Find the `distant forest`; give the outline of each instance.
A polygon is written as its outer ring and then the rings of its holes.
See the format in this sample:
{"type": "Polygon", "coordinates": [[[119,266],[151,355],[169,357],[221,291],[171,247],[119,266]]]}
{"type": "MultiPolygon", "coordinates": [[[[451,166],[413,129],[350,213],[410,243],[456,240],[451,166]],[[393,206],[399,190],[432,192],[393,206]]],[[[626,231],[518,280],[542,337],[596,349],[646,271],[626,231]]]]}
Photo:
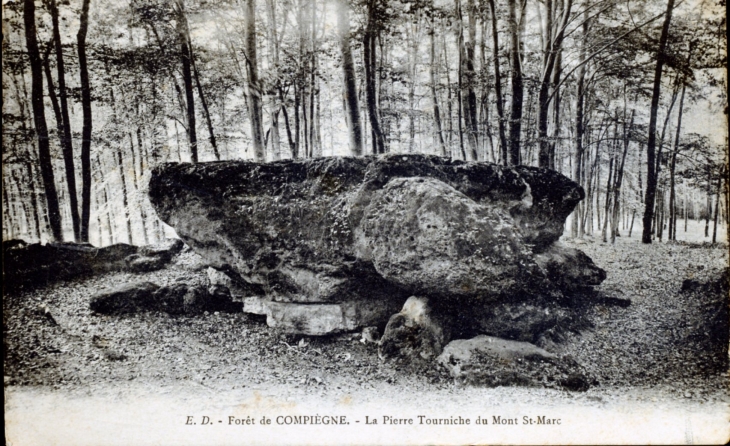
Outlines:
{"type": "Polygon", "coordinates": [[[557,170],[582,185],[587,195],[568,222],[567,233],[577,238],[590,233],[611,241],[624,229],[642,232],[642,241],[673,240],[689,219],[704,219],[706,235],[730,217],[728,202],[726,1],[722,0],[5,0],[3,4],[2,84],[3,92],[3,240],[90,242],[96,246],[116,243],[149,244],[172,234],[151,209],[146,190],[152,168],[159,163],[247,159],[261,162],[338,155],[359,156],[388,153],[426,153],[470,161],[533,165],[557,170]]]}

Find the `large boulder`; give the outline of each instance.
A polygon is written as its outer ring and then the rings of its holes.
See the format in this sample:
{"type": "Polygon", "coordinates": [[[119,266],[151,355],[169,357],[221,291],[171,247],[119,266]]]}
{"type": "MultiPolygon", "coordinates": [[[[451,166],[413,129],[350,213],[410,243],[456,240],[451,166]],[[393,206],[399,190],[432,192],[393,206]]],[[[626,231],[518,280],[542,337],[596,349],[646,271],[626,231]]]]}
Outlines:
{"type": "MultiPolygon", "coordinates": [[[[230,293],[239,299],[257,298],[248,306],[268,315],[271,323],[287,320],[284,309],[291,315],[301,310],[293,305],[311,306],[310,313],[334,310],[316,305],[377,306],[380,302],[399,309],[410,295],[426,296],[435,308],[455,308],[469,312],[471,308],[484,308],[499,302],[532,300],[540,296],[557,299],[575,290],[596,285],[606,276],[588,257],[577,251],[554,247],[562,232],[565,219],[585,194],[578,184],[553,171],[528,167],[504,167],[486,163],[469,163],[422,155],[393,155],[377,157],[290,160],[261,164],[241,160],[198,164],[165,164],[154,169],[150,184],[150,199],[160,217],[217,271],[223,271],[237,288],[230,293]],[[559,276],[563,269],[570,278],[559,276]]],[[[357,319],[330,327],[383,326],[388,316],[379,321],[357,319]]],[[[298,333],[297,324],[285,324],[287,331],[298,333]]]]}

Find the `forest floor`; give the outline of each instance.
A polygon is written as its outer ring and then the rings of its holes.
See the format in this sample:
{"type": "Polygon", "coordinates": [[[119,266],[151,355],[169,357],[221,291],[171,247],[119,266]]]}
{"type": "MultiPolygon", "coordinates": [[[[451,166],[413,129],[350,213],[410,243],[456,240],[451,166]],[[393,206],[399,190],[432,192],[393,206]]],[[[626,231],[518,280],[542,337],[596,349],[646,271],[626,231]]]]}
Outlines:
{"type": "Polygon", "coordinates": [[[7,412],[22,420],[46,413],[62,418],[68,413],[84,418],[111,404],[135,414],[161,410],[159,406],[179,408],[175,415],[196,415],[207,407],[246,407],[242,400],[275,409],[307,401],[317,410],[356,403],[362,405],[398,399],[403,411],[428,407],[443,411],[447,407],[503,407],[553,406],[590,409],[613,406],[620,414],[624,403],[653,405],[659,401],[691,412],[728,413],[728,375],[708,370],[692,345],[684,343],[691,295],[679,292],[683,279],[705,277],[708,272],[728,265],[727,244],[712,246],[682,243],[642,245],[635,237],[619,237],[614,246],[600,242],[600,236],[576,240],[566,239],[563,243],[581,249],[609,274],[600,288],[605,295],[632,301],[628,308],[597,306],[588,314],[594,329],[569,338],[560,348],[586,367],[601,384],[581,394],[549,389],[470,389],[457,385],[440,371],[418,374],[378,360],[376,345],[361,342],[359,333],[317,338],[283,335],[267,327],[264,318],[242,313],[214,313],[195,316],[172,316],[162,313],[146,313],[123,316],[96,315],[89,310],[89,298],[99,290],[126,282],[148,280],[160,285],[205,283],[205,268],[199,257],[190,251],[183,252],[167,269],[143,274],[118,272],[50,286],[3,299],[4,378],[7,412]]]}

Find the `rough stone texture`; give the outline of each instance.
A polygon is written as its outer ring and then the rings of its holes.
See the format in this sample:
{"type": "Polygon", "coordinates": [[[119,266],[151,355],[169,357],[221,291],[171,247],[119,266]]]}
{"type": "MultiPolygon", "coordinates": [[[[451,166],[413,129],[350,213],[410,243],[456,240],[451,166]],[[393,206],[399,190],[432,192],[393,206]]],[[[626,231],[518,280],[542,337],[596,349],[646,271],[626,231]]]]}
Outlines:
{"type": "Polygon", "coordinates": [[[268,305],[271,300],[265,297],[259,296],[250,296],[243,299],[243,311],[247,313],[262,315],[267,315],[269,310],[268,309],[268,305]]]}
{"type": "Polygon", "coordinates": [[[171,261],[174,256],[182,251],[184,244],[180,239],[167,239],[158,244],[141,246],[137,254],[129,255],[125,260],[128,270],[134,272],[148,272],[158,270],[163,268],[171,261]]]}
{"type": "MultiPolygon", "coordinates": [[[[228,292],[234,301],[243,302],[246,297],[255,296],[259,296],[265,294],[261,286],[248,283],[233,278],[224,272],[208,266],[206,272],[208,277],[209,293],[214,294],[218,292],[228,292]]],[[[237,276],[234,272],[233,277],[237,276]]]]}
{"type": "Polygon", "coordinates": [[[121,270],[126,268],[125,258],[136,253],[139,249],[135,246],[123,244],[116,244],[100,248],[94,247],[89,244],[65,243],[51,243],[43,245],[39,243],[28,244],[21,240],[3,241],[3,284],[5,292],[13,292],[28,288],[46,285],[61,280],[66,280],[116,270],[121,270]]]}
{"type": "Polygon", "coordinates": [[[486,206],[478,203],[442,181],[432,178],[394,178],[381,189],[373,193],[369,204],[364,210],[362,223],[356,229],[356,250],[361,259],[372,261],[377,272],[390,281],[416,293],[426,293],[431,296],[462,296],[474,298],[494,297],[522,290],[527,286],[537,286],[541,280],[540,271],[533,260],[531,247],[527,245],[509,213],[503,206],[486,206]]]}
{"type": "Polygon", "coordinates": [[[135,313],[147,311],[159,311],[174,315],[190,315],[199,314],[205,311],[240,312],[242,308],[242,304],[231,301],[230,295],[216,294],[209,294],[206,287],[200,286],[193,286],[183,283],[179,283],[162,287],[150,282],[138,282],[123,285],[100,292],[91,299],[90,308],[97,313],[108,314],[120,314],[135,313]]]}
{"type": "Polygon", "coordinates": [[[132,272],[146,272],[155,271],[164,268],[167,263],[163,257],[154,256],[154,257],[145,256],[138,254],[134,254],[127,257],[125,261],[127,269],[132,272]]]}
{"type": "Polygon", "coordinates": [[[105,314],[118,314],[133,313],[148,310],[154,308],[154,295],[160,286],[150,282],[136,282],[134,283],[128,283],[109,289],[100,292],[91,298],[90,305],[90,309],[95,312],[105,314]]]}
{"type": "Polygon", "coordinates": [[[168,262],[176,255],[182,251],[185,246],[181,239],[165,239],[165,240],[157,244],[142,246],[139,251],[140,255],[148,257],[158,257],[163,259],[168,262]]]}
{"type": "Polygon", "coordinates": [[[471,335],[477,333],[519,341],[536,343],[543,334],[555,327],[563,327],[577,331],[585,326],[577,326],[575,308],[569,308],[544,300],[533,302],[503,302],[497,303],[477,309],[471,314],[462,316],[461,325],[464,329],[462,335],[471,335]]]}
{"type": "Polygon", "coordinates": [[[334,303],[311,303],[277,302],[265,297],[253,296],[244,299],[244,312],[263,315],[267,315],[267,325],[283,332],[310,335],[323,335],[342,332],[353,331],[363,326],[378,324],[385,320],[398,309],[392,302],[381,302],[370,300],[357,300],[334,303]]]}
{"type": "Polygon", "coordinates": [[[535,260],[545,276],[560,289],[575,294],[576,291],[582,291],[586,288],[601,284],[606,278],[606,272],[602,269],[595,267],[591,259],[582,251],[564,246],[559,243],[554,243],[541,252],[535,255],[535,260]]]}
{"type": "MultiPolygon", "coordinates": [[[[604,272],[578,251],[552,247],[562,233],[565,219],[585,194],[578,185],[556,172],[522,166],[510,168],[484,163],[469,163],[422,155],[393,155],[377,157],[288,160],[262,164],[242,161],[162,165],[154,170],[150,184],[150,198],[160,217],[216,270],[224,272],[234,286],[227,286],[234,299],[261,297],[268,307],[288,309],[278,315],[249,304],[245,306],[267,314],[271,323],[293,328],[302,324],[286,323],[296,311],[273,303],[335,305],[347,302],[388,302],[399,308],[410,294],[424,296],[440,307],[480,308],[506,300],[518,302],[545,296],[558,300],[564,293],[601,283],[604,272]],[[570,281],[558,274],[564,268],[570,281]]],[[[383,324],[387,317],[381,321],[357,321],[358,326],[383,324]]],[[[335,307],[323,307],[306,310],[326,314],[335,307]]],[[[321,327],[349,326],[349,324],[325,324],[321,327]]]]}
{"type": "Polygon", "coordinates": [[[401,311],[391,316],[387,324],[378,349],[379,356],[382,360],[393,359],[406,359],[410,361],[430,360],[439,355],[450,338],[450,323],[445,321],[437,314],[432,314],[428,299],[411,295],[405,303],[401,311]]]}
{"type": "Polygon", "coordinates": [[[446,367],[457,381],[474,385],[482,385],[490,387],[516,385],[522,386],[559,387],[579,391],[585,391],[596,382],[586,375],[582,368],[570,358],[558,356],[529,343],[507,340],[483,335],[467,340],[455,340],[448,344],[438,358],[439,363],[446,367]]]}
{"type": "Polygon", "coordinates": [[[206,311],[238,312],[242,311],[242,305],[232,301],[230,295],[220,293],[212,294],[208,292],[207,287],[199,286],[192,286],[182,283],[162,287],[157,290],[152,298],[151,309],[164,312],[171,314],[186,314],[190,315],[202,313],[206,311]]]}

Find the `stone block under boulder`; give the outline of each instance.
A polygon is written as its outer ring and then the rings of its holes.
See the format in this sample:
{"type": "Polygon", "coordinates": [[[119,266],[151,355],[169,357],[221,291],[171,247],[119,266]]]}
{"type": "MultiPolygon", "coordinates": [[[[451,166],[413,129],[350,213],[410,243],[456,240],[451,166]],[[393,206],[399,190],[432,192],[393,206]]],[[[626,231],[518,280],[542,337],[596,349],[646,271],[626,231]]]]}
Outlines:
{"type": "Polygon", "coordinates": [[[244,306],[266,314],[270,324],[290,333],[327,333],[372,325],[383,326],[392,313],[356,321],[336,315],[351,314],[353,308],[394,307],[397,312],[409,295],[426,296],[434,309],[470,314],[500,302],[534,302],[534,306],[601,283],[606,274],[581,252],[556,246],[567,216],[584,196],[581,186],[553,171],[523,166],[509,167],[422,155],[388,155],[375,157],[347,158],[335,157],[258,163],[243,161],[158,165],[150,180],[150,199],[160,218],[173,227],[180,238],[214,268],[243,283],[260,287],[260,291],[243,297],[244,306]],[[252,304],[256,296],[268,309],[252,304]]]}
{"type": "Polygon", "coordinates": [[[357,300],[334,303],[311,303],[277,302],[264,297],[251,296],[244,300],[244,312],[267,316],[267,325],[284,333],[317,336],[354,331],[359,328],[379,324],[384,321],[398,309],[394,303],[382,302],[374,300],[357,300]]]}
{"type": "Polygon", "coordinates": [[[430,308],[428,298],[412,296],[405,303],[400,312],[391,316],[387,324],[383,335],[379,342],[378,354],[381,360],[396,359],[405,359],[411,362],[416,361],[430,361],[439,355],[450,338],[451,334],[451,323],[438,314],[434,314],[430,308]]]}
{"type": "Polygon", "coordinates": [[[502,386],[558,387],[576,391],[585,391],[591,386],[597,384],[595,380],[589,377],[580,365],[570,358],[558,356],[529,343],[509,340],[482,335],[471,339],[455,340],[448,344],[438,358],[438,362],[447,369],[455,380],[466,384],[491,387],[502,386]]]}

